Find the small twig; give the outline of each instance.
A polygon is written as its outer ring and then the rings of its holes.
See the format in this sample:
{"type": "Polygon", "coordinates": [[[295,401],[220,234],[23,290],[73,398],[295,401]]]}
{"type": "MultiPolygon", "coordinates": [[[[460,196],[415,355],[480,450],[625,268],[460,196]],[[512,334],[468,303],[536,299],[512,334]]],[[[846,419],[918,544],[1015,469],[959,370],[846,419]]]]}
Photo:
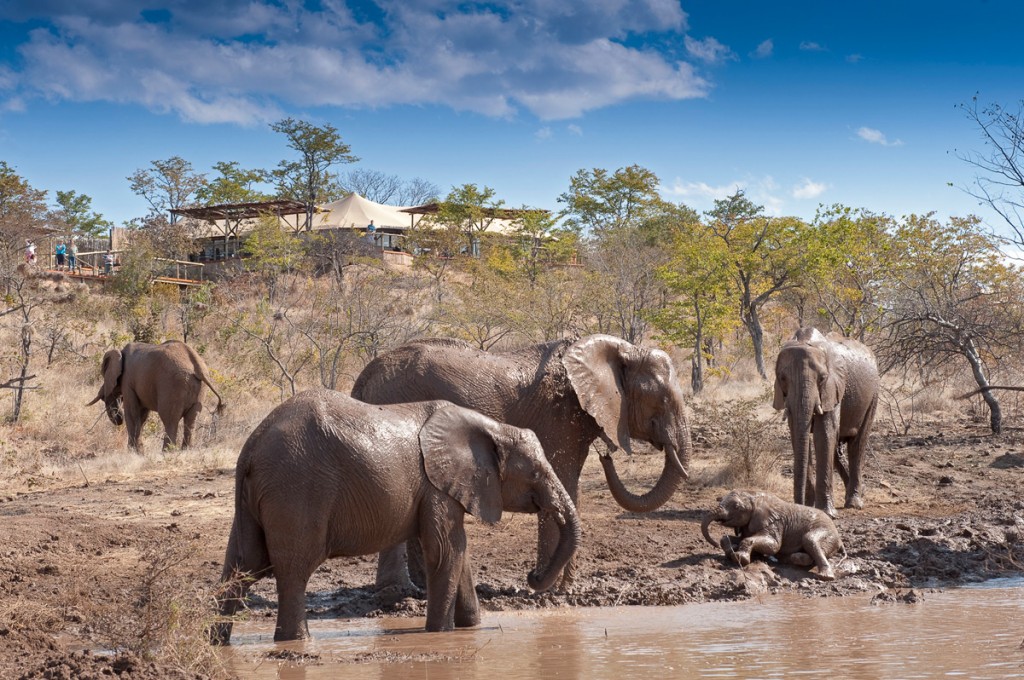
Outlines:
{"type": "Polygon", "coordinates": [[[85,487],[89,487],[90,483],[82,466],[80,462],[76,462],[82,474],[83,478],[85,481],[85,487]]]}

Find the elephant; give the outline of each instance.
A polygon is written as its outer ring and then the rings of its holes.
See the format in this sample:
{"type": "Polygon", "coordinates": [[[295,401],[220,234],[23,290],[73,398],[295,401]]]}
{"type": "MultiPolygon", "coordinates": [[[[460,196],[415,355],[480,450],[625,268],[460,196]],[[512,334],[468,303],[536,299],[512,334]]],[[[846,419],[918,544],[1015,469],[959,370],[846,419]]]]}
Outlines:
{"type": "Polygon", "coordinates": [[[879,391],[879,376],[873,352],[860,342],[836,334],[824,335],[814,328],[801,328],[780,350],[775,366],[774,409],[783,411],[789,426],[794,457],[794,502],[822,509],[831,517],[837,517],[833,497],[833,460],[839,461],[838,468],[846,487],[845,508],[863,508],[862,465],[877,406],[879,391]],[[847,445],[849,471],[844,470],[838,455],[838,446],[843,443],[847,445]],[[816,481],[809,480],[810,448],[813,442],[815,454],[813,464],[816,470],[816,481]]]}
{"type": "Polygon", "coordinates": [[[750,563],[753,552],[777,557],[781,562],[800,566],[816,566],[818,577],[824,580],[835,580],[835,571],[827,559],[835,554],[845,558],[846,551],[834,522],[824,511],[799,504],[787,502],[770,493],[733,490],[720,499],[717,507],[705,515],[701,527],[704,537],[711,545],[722,548],[729,559],[742,567],[750,563]],[[736,536],[724,535],[717,544],[710,535],[709,526],[714,521],[735,529],[736,536]]]}
{"type": "Polygon", "coordinates": [[[190,447],[195,422],[202,409],[201,395],[204,382],[217,397],[218,403],[215,413],[220,414],[224,408],[223,400],[209,379],[209,370],[200,355],[184,342],[171,340],[158,345],[138,342],[127,343],[121,350],[111,349],[104,354],[101,365],[103,382],[96,397],[87,406],[103,400],[108,417],[115,426],[127,425],[129,447],[141,451],[140,434],[150,412],[156,410],[163,424],[165,431],[163,450],[177,442],[178,421],[184,420],[182,448],[190,447]]]}
{"type": "MultiPolygon", "coordinates": [[[[313,571],[328,558],[371,554],[415,536],[420,539],[428,571],[426,631],[447,631],[479,624],[479,608],[466,542],[464,516],[468,512],[488,524],[498,523],[503,511],[544,514],[560,527],[560,539],[548,571],[531,571],[526,578],[531,589],[548,590],[578,545],[580,527],[574,505],[543,455],[539,441],[532,431],[502,424],[476,412],[442,400],[383,406],[365,404],[333,390],[317,389],[298,394],[275,408],[249,436],[238,457],[235,482],[235,512],[223,566],[221,614],[229,617],[239,609],[253,581],[272,574],[276,580],[279,603],[274,640],[308,638],[304,590],[313,571]]],[[[212,632],[212,642],[229,643],[232,624],[221,621],[212,632]]]]}
{"type": "MultiPolygon", "coordinates": [[[[373,359],[358,376],[350,394],[364,402],[382,404],[441,398],[474,409],[498,421],[534,430],[555,472],[576,505],[579,479],[591,445],[599,436],[613,450],[620,449],[632,454],[631,437],[646,441],[665,453],[665,462],[656,485],[640,496],[629,491],[619,478],[610,452],[600,458],[611,494],[622,507],[631,512],[650,512],[666,503],[688,474],[686,468],[693,447],[682,394],[670,357],[662,350],[642,348],[610,335],[594,335],[551,342],[502,353],[481,351],[462,341],[450,339],[423,339],[398,347],[373,359]]],[[[411,588],[404,544],[380,554],[377,587],[411,588]]],[[[557,528],[541,516],[538,528],[537,568],[542,569],[551,558],[557,539],[557,528]]],[[[575,577],[575,563],[569,561],[560,586],[569,587],[575,577]]]]}

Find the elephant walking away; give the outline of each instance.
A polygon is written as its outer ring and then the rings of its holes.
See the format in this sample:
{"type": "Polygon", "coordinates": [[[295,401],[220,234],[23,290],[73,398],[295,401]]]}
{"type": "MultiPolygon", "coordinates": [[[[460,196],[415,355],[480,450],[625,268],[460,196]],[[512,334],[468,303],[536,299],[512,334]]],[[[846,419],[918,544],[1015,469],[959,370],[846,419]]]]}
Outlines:
{"type": "MultiPolygon", "coordinates": [[[[275,641],[307,637],[305,589],[312,572],[329,557],[368,555],[417,535],[422,546],[428,574],[426,630],[434,632],[478,624],[479,611],[463,522],[467,512],[487,523],[496,523],[504,511],[542,514],[559,527],[559,541],[547,571],[531,571],[526,580],[535,591],[549,589],[577,547],[580,525],[571,500],[544,457],[536,436],[531,431],[502,424],[471,410],[442,401],[384,406],[367,405],[338,392],[320,389],[299,394],[274,409],[252,433],[241,450],[236,469],[235,513],[221,578],[228,586],[221,600],[221,613],[227,617],[237,612],[253,580],[273,574],[279,599],[275,641]]],[[[213,630],[213,642],[229,642],[232,623],[223,622],[213,630]]]]}
{"type": "Polygon", "coordinates": [[[733,490],[722,498],[715,509],[706,514],[702,522],[702,534],[711,545],[722,548],[730,560],[741,566],[749,565],[754,552],[767,556],[776,556],[780,562],[801,566],[816,566],[818,577],[824,580],[835,580],[835,571],[827,558],[837,555],[844,558],[846,554],[840,535],[831,518],[821,510],[784,501],[770,493],[733,490]],[[718,522],[737,531],[735,536],[724,535],[717,544],[710,535],[709,527],[712,522],[718,522]]]}
{"type": "Polygon", "coordinates": [[[879,376],[873,351],[859,342],[833,333],[826,337],[814,328],[801,328],[781,349],[777,358],[773,405],[776,410],[783,410],[789,426],[794,457],[794,502],[823,509],[831,518],[836,516],[833,494],[833,461],[838,458],[839,443],[846,443],[849,463],[849,475],[843,475],[846,488],[845,507],[863,508],[862,467],[877,406],[879,391],[879,376]],[[815,483],[808,479],[811,444],[814,448],[815,483]]]}
{"type": "Polygon", "coordinates": [[[110,349],[104,355],[101,366],[103,382],[96,397],[86,405],[91,405],[102,399],[109,419],[116,427],[124,423],[127,427],[129,447],[141,450],[140,433],[151,411],[157,411],[165,430],[163,446],[164,450],[177,443],[178,422],[183,421],[182,448],[190,446],[195,422],[202,409],[201,397],[204,383],[217,396],[218,402],[215,412],[220,413],[224,407],[223,400],[209,379],[209,370],[201,357],[194,349],[182,342],[171,340],[158,345],[134,342],[127,344],[122,350],[110,349]]]}
{"type": "MultiPolygon", "coordinates": [[[[656,485],[640,496],[628,491],[618,476],[611,454],[600,458],[611,494],[624,509],[633,512],[651,512],[666,503],[687,475],[686,470],[692,447],[682,393],[670,359],[664,351],[638,347],[613,336],[592,335],[574,341],[562,340],[502,353],[481,351],[461,341],[441,339],[415,341],[381,355],[369,363],[356,379],[351,396],[367,403],[388,404],[441,398],[476,410],[498,421],[534,430],[553,469],[574,502],[578,503],[579,478],[592,443],[599,437],[612,447],[631,453],[631,438],[647,441],[665,454],[664,466],[656,485]]],[[[381,554],[378,571],[378,587],[410,587],[404,544],[381,554]]],[[[558,528],[542,516],[538,527],[538,569],[550,561],[558,540],[558,528]]],[[[569,562],[561,586],[572,583],[575,569],[569,562]]]]}

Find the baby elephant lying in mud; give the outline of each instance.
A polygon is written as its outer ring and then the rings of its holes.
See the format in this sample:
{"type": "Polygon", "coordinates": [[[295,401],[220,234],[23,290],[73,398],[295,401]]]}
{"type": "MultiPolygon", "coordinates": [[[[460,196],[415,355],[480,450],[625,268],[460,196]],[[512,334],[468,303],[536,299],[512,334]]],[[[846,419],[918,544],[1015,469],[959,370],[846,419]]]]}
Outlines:
{"type": "Polygon", "coordinates": [[[816,566],[818,576],[824,580],[835,580],[835,573],[827,558],[837,554],[845,558],[845,549],[837,529],[829,516],[822,510],[785,501],[769,493],[733,490],[721,499],[717,507],[706,515],[702,523],[703,535],[711,545],[720,546],[728,558],[743,567],[750,563],[752,552],[777,557],[781,562],[801,566],[816,566]],[[735,529],[736,536],[723,536],[719,544],[710,537],[709,528],[712,521],[735,529]]]}

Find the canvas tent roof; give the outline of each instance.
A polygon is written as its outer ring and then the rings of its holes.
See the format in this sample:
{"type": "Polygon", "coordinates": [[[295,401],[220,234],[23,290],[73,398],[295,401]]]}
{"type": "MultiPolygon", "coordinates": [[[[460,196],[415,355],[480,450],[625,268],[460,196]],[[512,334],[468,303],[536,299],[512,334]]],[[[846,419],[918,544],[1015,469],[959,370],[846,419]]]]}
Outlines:
{"type": "Polygon", "coordinates": [[[408,229],[421,217],[402,212],[402,208],[375,203],[353,192],[343,199],[319,206],[319,211],[314,217],[314,229],[344,228],[357,229],[365,229],[372,219],[376,228],[408,229]]]}

